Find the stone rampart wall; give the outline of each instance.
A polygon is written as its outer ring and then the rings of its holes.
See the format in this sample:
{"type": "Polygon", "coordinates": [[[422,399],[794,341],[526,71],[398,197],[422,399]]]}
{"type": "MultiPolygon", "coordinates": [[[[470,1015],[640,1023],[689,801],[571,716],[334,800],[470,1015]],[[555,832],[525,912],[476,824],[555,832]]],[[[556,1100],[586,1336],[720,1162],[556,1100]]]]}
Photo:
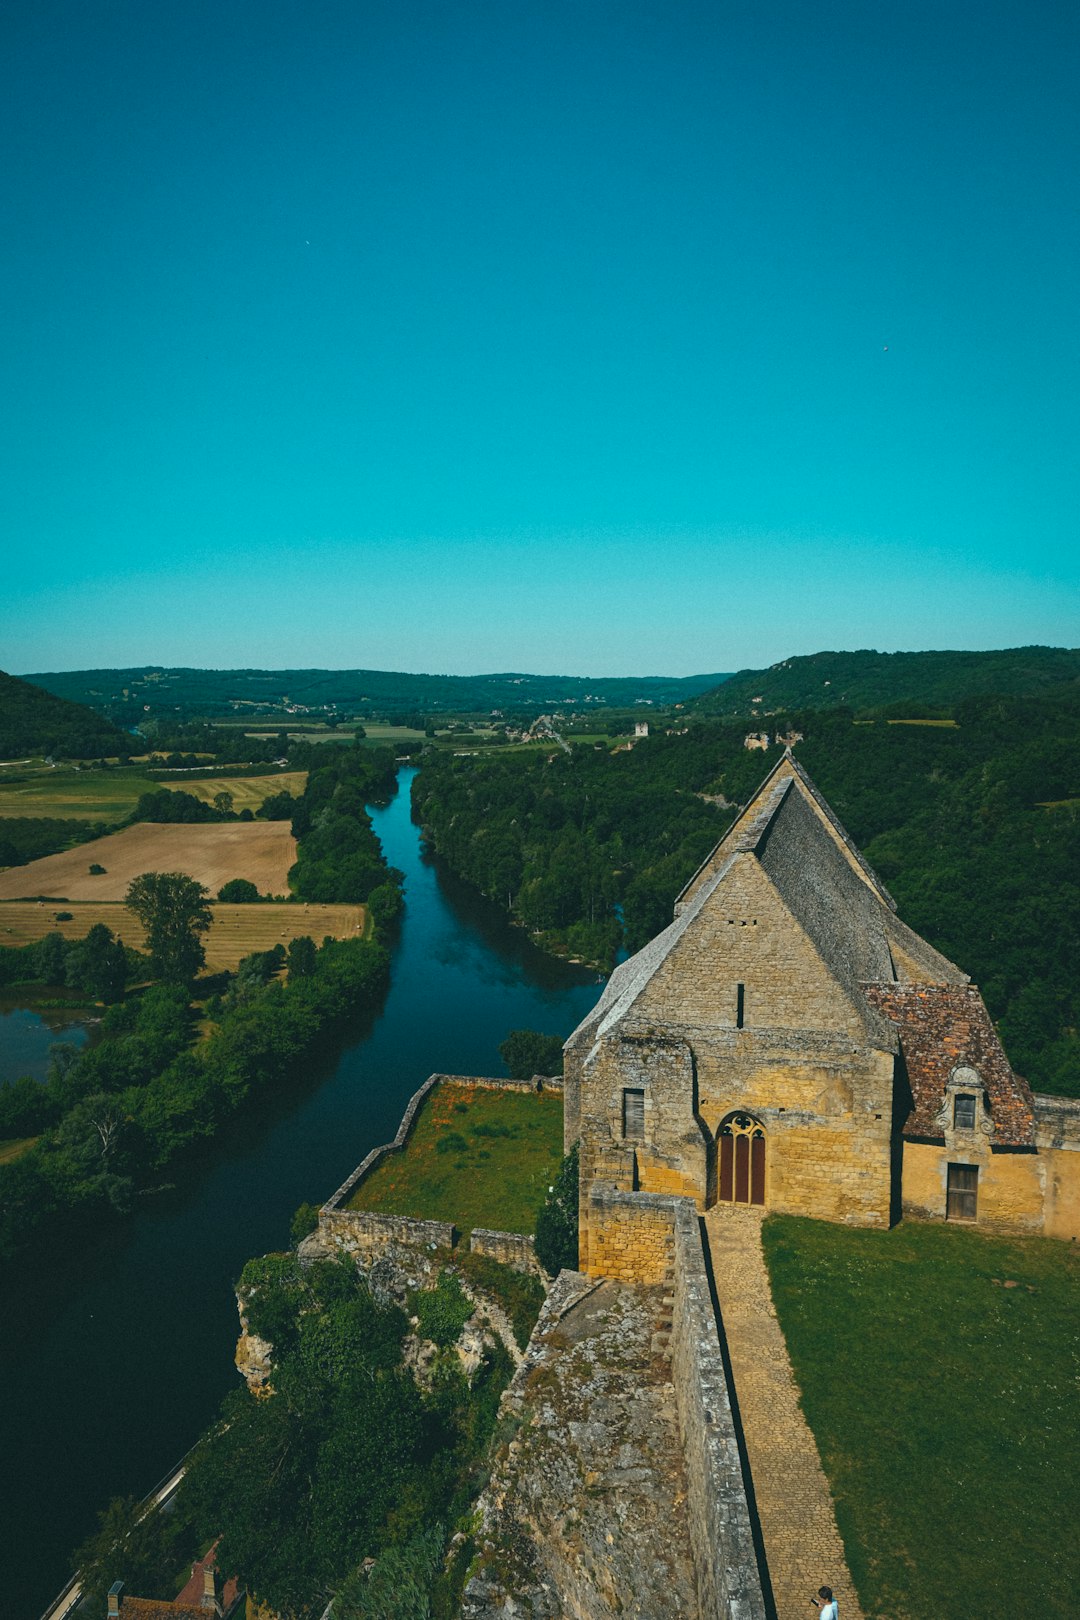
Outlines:
{"type": "Polygon", "coordinates": [[[344,1248],[361,1258],[376,1259],[382,1251],[392,1246],[403,1245],[422,1250],[451,1249],[457,1236],[451,1223],[364,1211],[334,1209],[326,1205],[320,1213],[319,1233],[337,1248],[344,1248]]]}
{"type": "Polygon", "coordinates": [[[766,1611],[726,1374],[718,1334],[699,1221],[689,1200],[673,1199],[674,1280],[671,1351],[673,1376],[687,1471],[691,1545],[695,1561],[701,1616],[731,1620],[765,1620],[766,1611]]]}
{"type": "Polygon", "coordinates": [[[520,1272],[536,1275],[544,1279],[545,1274],[536,1255],[534,1241],[530,1236],[487,1229],[473,1228],[469,1238],[469,1247],[471,1252],[485,1256],[520,1272]]]}
{"type": "Polygon", "coordinates": [[[600,1185],[590,1195],[590,1274],[649,1285],[670,1278],[673,1300],[671,1345],[673,1378],[688,1479],[691,1540],[697,1576],[701,1615],[709,1620],[765,1620],[765,1606],[731,1404],[697,1214],[691,1199],[622,1191],[600,1185]]]}

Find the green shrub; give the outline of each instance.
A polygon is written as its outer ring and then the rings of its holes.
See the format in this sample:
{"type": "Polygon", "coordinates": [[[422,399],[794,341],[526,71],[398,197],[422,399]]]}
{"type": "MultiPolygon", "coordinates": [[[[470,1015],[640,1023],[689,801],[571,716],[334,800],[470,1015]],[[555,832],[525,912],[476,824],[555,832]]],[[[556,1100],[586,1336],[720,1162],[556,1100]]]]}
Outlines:
{"type": "Polygon", "coordinates": [[[466,1322],[473,1313],[474,1307],[462,1289],[458,1278],[450,1271],[445,1270],[441,1273],[435,1289],[416,1292],[410,1296],[410,1309],[418,1317],[421,1336],[432,1341],[442,1349],[455,1342],[466,1322]]]}
{"type": "Polygon", "coordinates": [[[563,1161],[555,1181],[537,1218],[535,1242],[537,1256],[547,1272],[554,1276],[560,1269],[576,1269],[578,1264],[578,1190],[579,1186],[578,1147],[576,1143],[563,1161]]]}
{"type": "Polygon", "coordinates": [[[445,1154],[451,1152],[464,1152],[468,1151],[469,1144],[465,1137],[458,1132],[449,1132],[439,1136],[436,1142],[436,1151],[440,1154],[445,1154]]]}
{"type": "Polygon", "coordinates": [[[294,1248],[318,1227],[319,1220],[320,1206],[305,1201],[297,1209],[292,1218],[290,1228],[290,1237],[294,1248]]]}

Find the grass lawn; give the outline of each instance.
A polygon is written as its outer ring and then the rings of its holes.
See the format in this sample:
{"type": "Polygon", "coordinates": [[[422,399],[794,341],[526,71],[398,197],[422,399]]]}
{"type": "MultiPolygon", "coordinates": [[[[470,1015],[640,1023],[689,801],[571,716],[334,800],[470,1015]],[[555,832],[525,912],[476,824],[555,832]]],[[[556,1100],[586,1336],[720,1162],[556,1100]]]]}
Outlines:
{"type": "Polygon", "coordinates": [[[39,1139],[36,1135],[28,1138],[0,1140],[0,1164],[12,1162],[35,1145],[39,1139]]]}
{"type": "Polygon", "coordinates": [[[539,1210],[562,1160],[563,1105],[561,1095],[494,1091],[443,1082],[425,1102],[404,1151],[390,1155],[362,1183],[347,1207],[454,1222],[463,1233],[477,1227],[531,1234],[539,1210]]]}
{"type": "Polygon", "coordinates": [[[765,1222],[764,1242],[777,1310],[832,1491],[850,1568],[868,1620],[922,1620],[929,1615],[985,1620],[1016,1612],[1048,1620],[1075,1614],[1080,1578],[1080,1251],[1054,1239],[1005,1240],[954,1227],[906,1223],[888,1233],[851,1230],[808,1219],[774,1215],[765,1222]]]}

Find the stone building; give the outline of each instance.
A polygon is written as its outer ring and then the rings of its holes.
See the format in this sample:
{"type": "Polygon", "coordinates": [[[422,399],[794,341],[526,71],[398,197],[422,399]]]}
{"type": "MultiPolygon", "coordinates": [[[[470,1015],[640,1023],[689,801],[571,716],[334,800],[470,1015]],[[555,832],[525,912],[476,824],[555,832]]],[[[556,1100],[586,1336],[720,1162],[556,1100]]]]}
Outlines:
{"type": "Polygon", "coordinates": [[[595,1275],[634,1275],[626,1250],[633,1206],[618,1198],[619,1226],[606,1216],[612,1191],[686,1195],[702,1210],[722,1202],[745,1203],[852,1224],[885,1227],[902,1216],[973,1221],[995,1228],[1068,1237],[1080,1236],[1080,1103],[1036,1096],[1012,1070],[977,990],[964,973],[899,920],[893,900],[788,751],[678,898],[672,924],[614,972],[599,1003],[566,1046],[566,1143],[581,1142],[581,1268],[595,1275]]]}

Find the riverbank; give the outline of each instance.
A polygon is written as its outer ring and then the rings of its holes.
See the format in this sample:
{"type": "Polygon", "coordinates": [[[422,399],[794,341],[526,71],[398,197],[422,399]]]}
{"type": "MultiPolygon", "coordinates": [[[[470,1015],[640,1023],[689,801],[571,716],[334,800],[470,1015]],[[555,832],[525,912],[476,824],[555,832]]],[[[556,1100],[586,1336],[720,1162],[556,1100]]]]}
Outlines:
{"type": "Polygon", "coordinates": [[[104,1229],[77,1256],[62,1254],[18,1291],[1,1293],[0,1375],[6,1396],[0,1407],[0,1510],[5,1528],[0,1565],[7,1610],[19,1620],[35,1618],[71,1575],[70,1555],[112,1495],[143,1497],[174,1459],[185,1454],[236,1380],[232,1362],[237,1330],[234,1285],[248,1257],[286,1246],[292,1214],[302,1202],[322,1202],[372,1148],[393,1138],[409,1097],[433,1070],[482,1074],[498,1067],[498,1046],[511,1028],[529,1027],[564,1036],[590,1010],[599,992],[595,975],[551,960],[471,889],[422,852],[408,801],[413,771],[402,769],[398,794],[371,814],[388,862],[406,873],[406,909],[391,939],[391,981],[382,1007],[356,1018],[306,1061],[300,1074],[186,1154],[183,1183],[140,1200],[129,1220],[104,1229]]]}

